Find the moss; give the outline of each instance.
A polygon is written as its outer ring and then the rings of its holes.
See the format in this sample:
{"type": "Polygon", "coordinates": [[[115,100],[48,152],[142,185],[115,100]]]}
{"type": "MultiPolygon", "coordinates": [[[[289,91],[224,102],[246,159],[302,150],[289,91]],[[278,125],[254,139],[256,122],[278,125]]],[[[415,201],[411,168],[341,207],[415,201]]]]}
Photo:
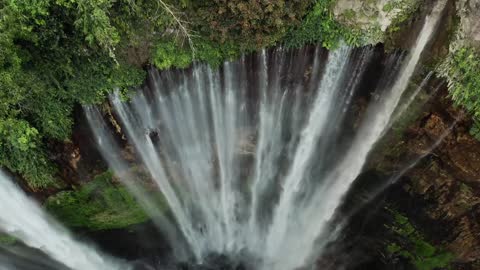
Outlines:
{"type": "Polygon", "coordinates": [[[3,246],[7,246],[15,244],[17,241],[17,239],[16,238],[9,235],[0,233],[0,247],[3,246]]]}
{"type": "MultiPolygon", "coordinates": [[[[108,171],[97,176],[90,182],[74,191],[63,191],[49,198],[46,202],[45,206],[47,210],[60,220],[70,227],[83,228],[91,230],[99,230],[106,229],[121,228],[146,221],[149,218],[134,198],[123,186],[117,185],[112,182],[112,173],[108,171]]],[[[167,209],[160,194],[155,194],[158,199],[158,204],[160,209],[167,209]]]]}
{"type": "Polygon", "coordinates": [[[417,230],[407,217],[395,210],[387,208],[387,211],[391,213],[393,220],[392,224],[386,225],[385,226],[394,236],[396,240],[393,242],[387,243],[385,248],[388,254],[393,257],[402,257],[409,260],[418,270],[431,270],[441,268],[448,268],[454,258],[453,254],[446,251],[441,247],[437,247],[427,241],[421,232],[417,230]]]}

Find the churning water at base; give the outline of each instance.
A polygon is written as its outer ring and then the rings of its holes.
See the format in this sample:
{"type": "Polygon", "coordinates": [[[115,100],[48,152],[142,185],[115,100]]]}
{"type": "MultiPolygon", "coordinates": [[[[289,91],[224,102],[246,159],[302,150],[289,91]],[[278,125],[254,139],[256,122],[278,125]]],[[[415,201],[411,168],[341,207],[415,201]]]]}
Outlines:
{"type": "MultiPolygon", "coordinates": [[[[199,264],[212,254],[224,254],[242,261],[256,269],[290,270],[313,263],[325,244],[336,236],[328,224],[347,191],[362,169],[369,153],[387,128],[421,56],[436,27],[442,3],[426,19],[415,46],[408,56],[393,56],[384,63],[386,67],[372,90],[374,94],[366,111],[351,108],[352,100],[374,55],[373,47],[358,50],[342,47],[329,53],[318,47],[293,51],[280,48],[245,57],[236,62],[226,62],[218,71],[203,65],[194,65],[191,69],[160,72],[150,69],[148,85],[125,103],[118,92],[110,96],[111,111],[108,118],[98,107],[85,106],[84,110],[102,155],[119,180],[128,188],[166,236],[178,260],[193,259],[199,264]],[[130,170],[131,162],[124,159],[125,147],[118,137],[119,133],[126,135],[127,144],[149,175],[153,184],[161,191],[170,210],[167,214],[159,210],[154,199],[149,197],[138,176],[130,170]],[[347,126],[357,131],[351,135],[341,129],[347,126]]],[[[0,175],[0,197],[8,203],[0,205],[0,229],[17,237],[29,246],[40,248],[53,258],[73,269],[120,269],[113,261],[78,243],[0,175]]]]}

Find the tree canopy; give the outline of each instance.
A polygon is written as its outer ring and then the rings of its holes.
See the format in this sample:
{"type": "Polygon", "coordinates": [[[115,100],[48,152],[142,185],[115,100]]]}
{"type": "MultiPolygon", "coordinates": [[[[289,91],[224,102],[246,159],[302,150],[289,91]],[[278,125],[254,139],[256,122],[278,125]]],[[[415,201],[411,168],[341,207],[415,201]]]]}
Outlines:
{"type": "Polygon", "coordinates": [[[281,42],[293,46],[322,41],[331,48],[342,38],[355,41],[351,32],[337,24],[333,19],[330,7],[332,0],[287,1],[265,0],[152,0],[0,0],[0,165],[24,177],[32,188],[39,189],[55,184],[56,169],[49,158],[49,151],[46,141],[69,141],[74,123],[72,115],[75,104],[103,103],[109,92],[116,88],[126,91],[140,85],[146,76],[144,68],[149,65],[154,65],[161,69],[189,66],[194,60],[207,62],[216,67],[226,59],[231,59],[241,54],[281,42]]]}

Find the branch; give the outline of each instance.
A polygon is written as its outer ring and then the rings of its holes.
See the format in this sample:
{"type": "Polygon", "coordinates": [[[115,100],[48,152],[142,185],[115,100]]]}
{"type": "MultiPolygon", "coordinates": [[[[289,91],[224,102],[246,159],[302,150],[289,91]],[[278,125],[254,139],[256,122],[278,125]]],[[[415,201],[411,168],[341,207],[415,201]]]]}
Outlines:
{"type": "Polygon", "coordinates": [[[183,34],[187,39],[192,52],[192,58],[196,57],[195,56],[195,51],[196,51],[191,37],[192,37],[188,30],[184,25],[184,24],[175,14],[172,10],[166,3],[161,0],[157,0],[172,17],[175,21],[183,34]]]}

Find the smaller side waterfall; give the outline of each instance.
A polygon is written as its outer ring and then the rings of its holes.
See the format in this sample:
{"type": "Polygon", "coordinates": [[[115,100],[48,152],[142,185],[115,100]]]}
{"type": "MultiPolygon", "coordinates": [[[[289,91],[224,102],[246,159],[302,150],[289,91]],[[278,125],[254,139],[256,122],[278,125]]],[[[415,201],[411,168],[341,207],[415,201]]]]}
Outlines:
{"type": "Polygon", "coordinates": [[[103,270],[128,270],[129,268],[110,258],[101,254],[93,248],[77,241],[61,226],[50,218],[41,208],[23,194],[21,190],[11,182],[5,174],[0,171],[0,197],[3,201],[0,205],[0,230],[17,238],[30,247],[36,248],[43,251],[52,258],[74,270],[84,270],[88,269],[103,270]]]}

